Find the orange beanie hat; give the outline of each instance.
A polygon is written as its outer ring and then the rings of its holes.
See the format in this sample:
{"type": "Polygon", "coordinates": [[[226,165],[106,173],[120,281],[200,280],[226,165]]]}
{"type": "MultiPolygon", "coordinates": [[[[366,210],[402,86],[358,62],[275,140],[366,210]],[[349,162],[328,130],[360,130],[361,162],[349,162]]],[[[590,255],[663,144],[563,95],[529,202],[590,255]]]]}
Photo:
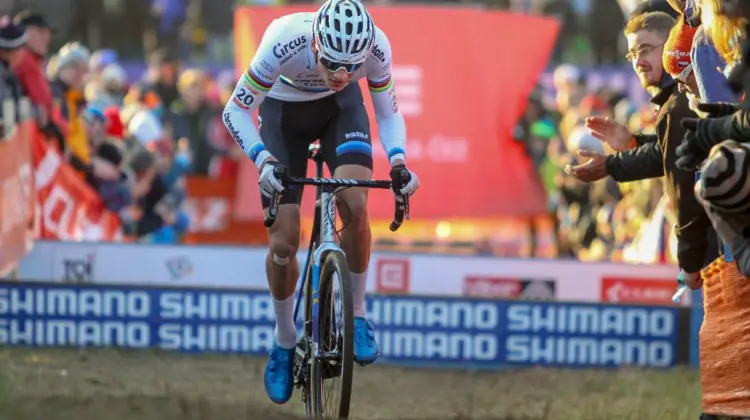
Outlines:
{"type": "Polygon", "coordinates": [[[693,28],[686,24],[678,23],[671,31],[669,37],[664,45],[663,62],[664,69],[673,77],[678,75],[691,64],[690,53],[695,33],[698,28],[693,28]]]}

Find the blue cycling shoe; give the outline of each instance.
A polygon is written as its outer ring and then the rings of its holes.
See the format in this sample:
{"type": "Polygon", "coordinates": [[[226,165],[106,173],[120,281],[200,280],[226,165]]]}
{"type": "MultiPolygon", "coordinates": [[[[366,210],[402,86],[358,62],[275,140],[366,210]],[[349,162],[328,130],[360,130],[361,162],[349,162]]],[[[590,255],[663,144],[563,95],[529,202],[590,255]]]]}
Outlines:
{"type": "Polygon", "coordinates": [[[277,404],[284,404],[291,398],[293,391],[293,385],[294,381],[293,374],[293,366],[295,349],[284,349],[275,344],[270,353],[264,376],[264,384],[266,392],[271,401],[277,404]]]}
{"type": "Polygon", "coordinates": [[[372,363],[376,361],[379,355],[379,350],[377,342],[375,340],[374,329],[371,323],[362,317],[354,317],[354,349],[355,359],[359,364],[364,365],[372,363]]]}

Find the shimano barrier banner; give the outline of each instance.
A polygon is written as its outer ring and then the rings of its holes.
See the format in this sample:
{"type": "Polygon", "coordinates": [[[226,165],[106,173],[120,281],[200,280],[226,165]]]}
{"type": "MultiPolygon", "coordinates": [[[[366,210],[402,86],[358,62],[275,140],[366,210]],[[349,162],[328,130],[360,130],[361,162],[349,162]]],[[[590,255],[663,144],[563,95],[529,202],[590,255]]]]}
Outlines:
{"type": "Polygon", "coordinates": [[[378,328],[377,334],[383,356],[397,361],[409,361],[485,365],[498,367],[503,365],[520,366],[545,365],[589,367],[632,365],[655,367],[672,367],[685,356],[678,356],[677,342],[682,325],[677,308],[559,303],[547,303],[457,299],[446,299],[376,296],[368,300],[368,316],[378,328]]]}
{"type": "MultiPolygon", "coordinates": [[[[491,368],[539,365],[578,367],[614,367],[624,365],[667,368],[688,360],[678,350],[678,337],[687,326],[678,308],[465,299],[442,299],[419,297],[400,297],[376,295],[368,298],[367,313],[376,327],[383,360],[410,364],[491,368]]],[[[207,352],[264,355],[273,343],[273,307],[268,291],[150,288],[90,285],[23,283],[0,285],[0,345],[61,346],[105,346],[135,348],[151,348],[187,352],[207,352]]]]}

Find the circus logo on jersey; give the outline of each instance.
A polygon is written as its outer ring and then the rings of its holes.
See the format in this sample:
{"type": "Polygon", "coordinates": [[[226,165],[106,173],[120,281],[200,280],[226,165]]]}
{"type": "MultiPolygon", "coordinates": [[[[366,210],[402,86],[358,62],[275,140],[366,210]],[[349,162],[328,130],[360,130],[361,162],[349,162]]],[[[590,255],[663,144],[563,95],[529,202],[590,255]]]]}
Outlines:
{"type": "Polygon", "coordinates": [[[302,51],[307,42],[307,37],[303,35],[289,42],[284,44],[278,42],[273,48],[273,52],[274,56],[280,59],[280,64],[282,65],[289,61],[293,57],[297,55],[301,51],[302,51]]]}

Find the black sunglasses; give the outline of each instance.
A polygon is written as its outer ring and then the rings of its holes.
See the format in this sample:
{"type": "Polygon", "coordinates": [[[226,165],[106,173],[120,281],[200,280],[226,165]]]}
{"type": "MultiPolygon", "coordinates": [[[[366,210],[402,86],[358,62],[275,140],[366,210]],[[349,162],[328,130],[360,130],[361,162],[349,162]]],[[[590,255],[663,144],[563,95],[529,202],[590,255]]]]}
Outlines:
{"type": "Polygon", "coordinates": [[[329,71],[334,73],[343,68],[347,73],[353,73],[361,67],[363,63],[353,64],[348,64],[335,62],[327,59],[319,54],[318,57],[319,62],[329,71]]]}

